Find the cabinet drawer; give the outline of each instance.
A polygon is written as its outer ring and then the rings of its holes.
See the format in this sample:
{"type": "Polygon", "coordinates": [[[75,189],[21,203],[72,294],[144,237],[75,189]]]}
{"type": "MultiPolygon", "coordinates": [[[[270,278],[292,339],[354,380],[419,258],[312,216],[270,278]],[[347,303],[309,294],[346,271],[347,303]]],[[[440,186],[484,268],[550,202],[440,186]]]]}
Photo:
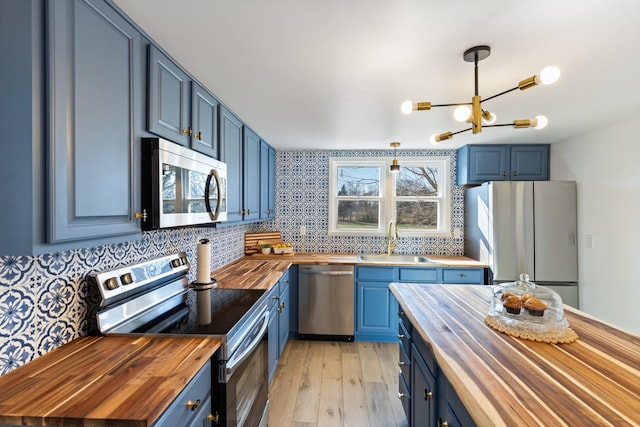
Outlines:
{"type": "MultiPolygon", "coordinates": [[[[155,426],[172,426],[187,425],[187,421],[197,413],[201,406],[211,402],[209,398],[211,390],[211,383],[212,373],[211,363],[209,360],[178,396],[161,417],[155,426]],[[195,402],[200,401],[197,407],[188,407],[186,403],[190,401],[195,402]]],[[[211,411],[210,407],[205,411],[211,411]]]]}
{"type": "Polygon", "coordinates": [[[404,268],[400,267],[399,270],[399,280],[402,282],[409,282],[432,283],[438,283],[438,268],[414,268],[408,267],[404,268]]]}
{"type": "Polygon", "coordinates": [[[471,284],[484,284],[484,269],[467,269],[447,268],[443,268],[443,283],[471,284]]]}
{"type": "Polygon", "coordinates": [[[356,269],[357,279],[360,280],[387,282],[388,283],[394,281],[394,267],[359,267],[359,265],[356,269]]]}
{"type": "Polygon", "coordinates": [[[400,374],[399,381],[398,396],[401,402],[407,420],[411,419],[410,414],[411,400],[409,388],[403,377],[400,374]]]}
{"type": "Polygon", "coordinates": [[[408,384],[411,372],[411,359],[409,353],[406,352],[403,346],[399,346],[399,351],[398,349],[399,357],[399,366],[401,375],[408,384]]]}
{"type": "Polygon", "coordinates": [[[410,355],[411,347],[411,335],[409,331],[405,328],[405,324],[401,320],[399,321],[398,336],[399,340],[401,345],[400,345],[408,355],[410,355]]]}

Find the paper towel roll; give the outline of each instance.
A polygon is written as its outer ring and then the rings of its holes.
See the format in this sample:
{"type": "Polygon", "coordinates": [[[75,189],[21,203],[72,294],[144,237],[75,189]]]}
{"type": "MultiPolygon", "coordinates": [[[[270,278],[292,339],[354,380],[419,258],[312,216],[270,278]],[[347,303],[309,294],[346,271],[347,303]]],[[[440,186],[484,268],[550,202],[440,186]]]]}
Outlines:
{"type": "Polygon", "coordinates": [[[211,323],[211,314],[210,289],[206,289],[202,290],[196,290],[197,301],[197,305],[198,321],[200,325],[207,325],[211,323]]]}
{"type": "Polygon", "coordinates": [[[211,282],[210,260],[211,256],[211,248],[208,239],[200,239],[197,248],[197,278],[196,282],[199,283],[206,284],[211,282]]]}

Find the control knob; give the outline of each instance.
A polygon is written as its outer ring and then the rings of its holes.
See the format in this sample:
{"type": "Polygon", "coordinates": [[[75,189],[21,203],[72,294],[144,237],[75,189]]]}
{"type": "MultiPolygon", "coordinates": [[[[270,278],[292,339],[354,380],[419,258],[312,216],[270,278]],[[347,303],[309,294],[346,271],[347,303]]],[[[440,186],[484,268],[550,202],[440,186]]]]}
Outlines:
{"type": "Polygon", "coordinates": [[[119,285],[118,281],[116,277],[111,277],[104,282],[104,287],[109,290],[113,290],[119,287],[119,285]]]}

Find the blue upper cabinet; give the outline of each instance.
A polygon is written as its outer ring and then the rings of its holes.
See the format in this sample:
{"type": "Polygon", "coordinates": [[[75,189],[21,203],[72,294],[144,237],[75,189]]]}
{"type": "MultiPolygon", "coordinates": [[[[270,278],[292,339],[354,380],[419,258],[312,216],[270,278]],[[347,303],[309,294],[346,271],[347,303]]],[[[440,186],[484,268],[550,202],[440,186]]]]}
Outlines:
{"type": "Polygon", "coordinates": [[[474,185],[489,181],[528,180],[549,180],[549,144],[531,144],[513,145],[491,144],[475,144],[461,147],[457,153],[457,185],[474,185]]]}
{"type": "Polygon", "coordinates": [[[49,1],[48,6],[46,48],[49,109],[47,113],[49,126],[48,139],[49,164],[48,195],[48,242],[53,243],[107,236],[140,234],[140,225],[135,215],[140,203],[139,190],[139,174],[140,152],[138,144],[141,128],[138,124],[144,111],[143,96],[145,76],[143,64],[145,41],[140,33],[114,10],[101,0],[79,0],[75,1],[49,1]]]}
{"type": "Polygon", "coordinates": [[[260,166],[260,220],[274,219],[275,215],[275,151],[269,144],[264,141],[261,141],[260,166]]]}
{"type": "Polygon", "coordinates": [[[242,193],[243,177],[242,149],[243,145],[243,124],[235,115],[223,106],[219,107],[219,134],[221,153],[221,160],[227,164],[227,223],[232,223],[242,221],[243,217],[242,211],[243,207],[242,193]]]}
{"type": "Polygon", "coordinates": [[[218,143],[218,111],[220,103],[213,94],[193,80],[181,67],[170,59],[154,45],[149,45],[148,106],[148,131],[161,137],[193,149],[214,158],[219,158],[218,143]]]}
{"type": "Polygon", "coordinates": [[[244,129],[243,154],[243,217],[244,221],[254,221],[260,219],[260,165],[261,143],[260,137],[249,128],[245,126],[244,129]]]}
{"type": "Polygon", "coordinates": [[[192,131],[191,140],[191,148],[214,158],[219,158],[218,147],[218,131],[217,133],[219,101],[205,89],[195,82],[192,82],[191,99],[191,127],[192,131]]]}
{"type": "Polygon", "coordinates": [[[188,147],[190,143],[191,134],[189,110],[189,100],[191,79],[182,69],[165,55],[155,46],[149,44],[149,73],[148,80],[149,84],[148,97],[148,130],[159,136],[188,147]]]}
{"type": "Polygon", "coordinates": [[[510,151],[511,180],[515,181],[518,180],[523,181],[532,180],[549,180],[550,173],[549,169],[550,157],[549,159],[550,146],[547,144],[540,144],[538,145],[512,145],[510,151]]]}

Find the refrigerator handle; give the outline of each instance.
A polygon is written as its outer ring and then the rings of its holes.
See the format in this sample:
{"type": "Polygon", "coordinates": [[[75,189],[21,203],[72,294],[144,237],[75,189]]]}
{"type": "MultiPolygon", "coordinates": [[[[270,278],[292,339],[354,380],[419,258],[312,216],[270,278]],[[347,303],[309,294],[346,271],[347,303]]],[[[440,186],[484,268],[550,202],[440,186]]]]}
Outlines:
{"type": "Polygon", "coordinates": [[[575,232],[571,232],[570,234],[569,232],[569,244],[574,247],[576,246],[576,236],[575,232]]]}

